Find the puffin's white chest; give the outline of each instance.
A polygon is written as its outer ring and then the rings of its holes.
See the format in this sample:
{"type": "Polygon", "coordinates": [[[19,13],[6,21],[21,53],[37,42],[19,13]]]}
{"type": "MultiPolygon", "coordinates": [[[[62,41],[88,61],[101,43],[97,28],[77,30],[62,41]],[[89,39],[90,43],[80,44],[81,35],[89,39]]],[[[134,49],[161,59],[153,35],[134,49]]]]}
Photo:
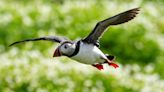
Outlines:
{"type": "Polygon", "coordinates": [[[80,44],[80,48],[78,54],[72,57],[72,59],[77,60],[77,61],[82,63],[89,64],[101,63],[105,62],[106,57],[100,49],[95,46],[91,44],[86,44],[82,42],[80,44]]]}

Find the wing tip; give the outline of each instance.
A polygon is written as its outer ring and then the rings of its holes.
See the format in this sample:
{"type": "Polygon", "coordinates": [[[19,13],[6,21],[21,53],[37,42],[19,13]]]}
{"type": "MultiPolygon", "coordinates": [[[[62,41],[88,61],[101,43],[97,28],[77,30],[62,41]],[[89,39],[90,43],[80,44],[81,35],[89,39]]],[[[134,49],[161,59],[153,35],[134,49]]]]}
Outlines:
{"type": "Polygon", "coordinates": [[[21,43],[19,42],[15,42],[7,46],[10,47],[18,43],[21,43]]]}
{"type": "Polygon", "coordinates": [[[9,45],[7,46],[10,47],[14,45],[13,43],[9,45]]]}
{"type": "Polygon", "coordinates": [[[140,7],[136,7],[138,8],[134,8],[128,11],[129,12],[135,13],[133,14],[136,15],[139,13],[140,9],[140,7]]]}
{"type": "MultiPolygon", "coordinates": [[[[127,14],[129,14],[129,16],[127,16],[127,21],[124,21],[127,22],[133,19],[137,16],[138,13],[139,15],[140,7],[136,7],[138,8],[134,8],[132,9],[127,11],[127,14]],[[128,13],[129,12],[131,13],[128,13]]],[[[123,22],[123,23],[124,23],[125,22],[123,22]]]]}

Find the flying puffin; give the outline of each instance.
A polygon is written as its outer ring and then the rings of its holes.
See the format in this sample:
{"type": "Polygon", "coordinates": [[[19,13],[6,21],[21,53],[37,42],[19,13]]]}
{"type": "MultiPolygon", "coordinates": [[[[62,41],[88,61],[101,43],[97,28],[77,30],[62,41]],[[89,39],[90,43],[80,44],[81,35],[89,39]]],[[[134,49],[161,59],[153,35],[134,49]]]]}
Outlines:
{"type": "Polygon", "coordinates": [[[115,68],[120,67],[115,63],[113,61],[115,57],[111,55],[105,54],[99,49],[99,40],[101,36],[109,26],[121,24],[129,21],[133,19],[138,14],[139,10],[139,8],[135,8],[130,10],[129,10],[116,15],[106,19],[97,23],[92,32],[86,37],[80,40],[76,41],[72,41],[64,37],[58,36],[49,36],[37,38],[28,39],[20,41],[15,42],[8,46],[11,46],[20,43],[30,41],[36,41],[43,40],[55,42],[61,43],[60,44],[56,49],[54,52],[53,57],[66,56],[77,61],[81,63],[88,64],[93,66],[100,70],[104,69],[103,68],[103,64],[107,63],[109,66],[113,66],[115,68]]]}

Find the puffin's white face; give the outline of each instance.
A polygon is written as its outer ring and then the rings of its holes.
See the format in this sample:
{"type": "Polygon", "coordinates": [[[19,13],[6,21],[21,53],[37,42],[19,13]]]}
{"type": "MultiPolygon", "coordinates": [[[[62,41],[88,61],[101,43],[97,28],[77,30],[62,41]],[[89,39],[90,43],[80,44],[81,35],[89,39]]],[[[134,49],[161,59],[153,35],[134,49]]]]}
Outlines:
{"type": "Polygon", "coordinates": [[[75,50],[75,44],[67,42],[65,43],[64,43],[59,46],[58,47],[55,51],[53,57],[56,57],[64,55],[67,56],[72,55],[75,50]]]}
{"type": "Polygon", "coordinates": [[[74,52],[75,48],[75,45],[74,47],[72,43],[66,43],[64,44],[59,48],[60,52],[64,55],[70,55],[74,52]]]}

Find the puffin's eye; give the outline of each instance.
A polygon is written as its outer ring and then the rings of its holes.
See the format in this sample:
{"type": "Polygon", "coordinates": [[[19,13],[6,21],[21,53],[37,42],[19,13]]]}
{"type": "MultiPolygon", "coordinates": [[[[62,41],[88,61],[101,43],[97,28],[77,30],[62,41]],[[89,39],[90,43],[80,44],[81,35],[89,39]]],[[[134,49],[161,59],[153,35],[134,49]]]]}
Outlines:
{"type": "Polygon", "coordinates": [[[67,49],[67,45],[64,45],[64,48],[67,49]]]}

